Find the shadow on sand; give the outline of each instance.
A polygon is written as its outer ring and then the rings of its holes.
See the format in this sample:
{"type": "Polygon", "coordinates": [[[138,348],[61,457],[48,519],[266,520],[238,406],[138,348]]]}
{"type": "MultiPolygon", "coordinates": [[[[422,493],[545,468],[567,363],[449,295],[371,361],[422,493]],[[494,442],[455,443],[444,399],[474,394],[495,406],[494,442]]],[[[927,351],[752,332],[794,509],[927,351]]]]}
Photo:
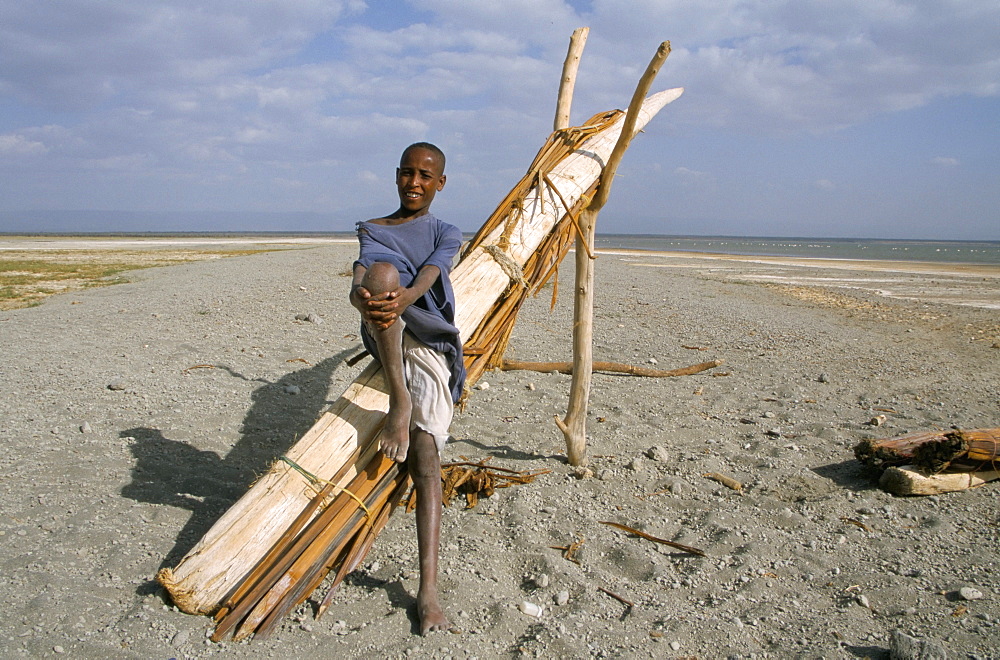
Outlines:
{"type": "MultiPolygon", "coordinates": [[[[228,509],[243,495],[258,476],[264,472],[302,436],[329,405],[328,391],[332,373],[358,349],[353,346],[309,368],[291,372],[275,382],[258,379],[263,384],[252,393],[252,403],[241,425],[240,438],[224,458],[214,452],[198,450],[187,443],[170,439],[160,429],[141,427],[122,430],[120,436],[135,438],[130,448],[135,459],[131,482],[120,491],[124,497],[140,502],[174,506],[190,510],[192,515],[177,537],[174,547],[164,558],[161,567],[174,566],[228,509]],[[285,389],[289,385],[298,386],[299,393],[291,396],[285,389]]],[[[249,379],[225,366],[216,366],[234,378],[249,379]]]]}

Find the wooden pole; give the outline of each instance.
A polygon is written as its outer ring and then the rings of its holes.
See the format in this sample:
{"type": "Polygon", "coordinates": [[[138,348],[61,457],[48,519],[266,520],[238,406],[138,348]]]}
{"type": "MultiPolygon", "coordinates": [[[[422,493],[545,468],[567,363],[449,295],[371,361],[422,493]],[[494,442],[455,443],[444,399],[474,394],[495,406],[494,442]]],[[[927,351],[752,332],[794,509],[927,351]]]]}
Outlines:
{"type": "Polygon", "coordinates": [[[581,234],[578,238],[575,258],[576,268],[576,286],[574,310],[573,345],[574,365],[567,416],[561,421],[557,416],[555,422],[566,438],[568,462],[574,466],[585,466],[588,462],[586,447],[586,419],[593,368],[593,306],[594,266],[592,258],[597,217],[608,199],[615,174],[623,156],[636,132],[635,128],[640,108],[660,68],[670,52],[669,40],[661,44],[638,83],[629,106],[622,131],[600,177],[593,199],[580,214],[579,223],[581,234]]]}
{"type": "MultiPolygon", "coordinates": [[[[697,374],[719,366],[723,364],[723,360],[716,360],[671,370],[660,370],[619,363],[603,361],[593,362],[592,367],[594,371],[645,377],[676,377],[697,374]]],[[[570,362],[529,362],[504,359],[500,368],[505,371],[520,370],[527,370],[547,373],[555,371],[566,374],[573,373],[574,364],[570,362]]]]}
{"type": "Polygon", "coordinates": [[[570,117],[576,77],[579,64],[589,33],[589,27],[582,27],[576,29],[571,36],[568,52],[563,67],[554,122],[554,130],[559,131],[569,127],[570,117]]]}

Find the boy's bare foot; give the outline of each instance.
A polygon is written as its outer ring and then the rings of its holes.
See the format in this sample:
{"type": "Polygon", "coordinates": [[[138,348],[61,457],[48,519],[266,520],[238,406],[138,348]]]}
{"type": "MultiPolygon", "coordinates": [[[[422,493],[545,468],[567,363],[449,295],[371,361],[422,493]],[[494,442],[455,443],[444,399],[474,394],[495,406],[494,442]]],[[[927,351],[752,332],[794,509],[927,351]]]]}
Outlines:
{"type": "Polygon", "coordinates": [[[386,417],[386,421],[380,436],[380,449],[388,458],[401,464],[406,461],[410,442],[410,434],[409,430],[411,410],[411,403],[408,396],[405,400],[391,403],[386,417]]]}
{"type": "Polygon", "coordinates": [[[428,596],[421,592],[418,595],[417,609],[420,621],[421,635],[424,636],[431,632],[443,630],[450,630],[452,627],[444,613],[438,601],[437,594],[435,593],[428,596]]]}

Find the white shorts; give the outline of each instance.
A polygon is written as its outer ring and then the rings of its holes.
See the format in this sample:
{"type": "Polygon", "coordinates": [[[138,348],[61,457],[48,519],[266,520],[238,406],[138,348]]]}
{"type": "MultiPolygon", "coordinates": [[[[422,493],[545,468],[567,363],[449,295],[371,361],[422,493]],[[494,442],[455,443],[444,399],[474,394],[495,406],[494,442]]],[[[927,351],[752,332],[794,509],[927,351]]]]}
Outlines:
{"type": "Polygon", "coordinates": [[[421,429],[434,437],[440,454],[448,439],[454,408],[450,387],[450,370],[444,356],[421,342],[404,330],[402,343],[405,381],[410,394],[412,407],[410,429],[421,429]]]}

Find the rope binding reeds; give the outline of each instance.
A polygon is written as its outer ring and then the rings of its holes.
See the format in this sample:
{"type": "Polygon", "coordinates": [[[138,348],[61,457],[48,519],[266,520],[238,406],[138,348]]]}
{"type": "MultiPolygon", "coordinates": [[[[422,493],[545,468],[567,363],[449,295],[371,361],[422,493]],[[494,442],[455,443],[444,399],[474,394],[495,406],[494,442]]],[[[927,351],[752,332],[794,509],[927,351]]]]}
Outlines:
{"type": "MultiPolygon", "coordinates": [[[[370,527],[371,523],[372,515],[370,511],[363,501],[354,493],[348,489],[340,487],[336,484],[320,477],[307,470],[286,456],[283,455],[278,458],[298,472],[308,480],[313,487],[319,485],[332,487],[334,494],[338,493],[342,493],[352,498],[365,513],[366,522],[370,527]]],[[[315,494],[320,495],[318,488],[315,494]]]]}

